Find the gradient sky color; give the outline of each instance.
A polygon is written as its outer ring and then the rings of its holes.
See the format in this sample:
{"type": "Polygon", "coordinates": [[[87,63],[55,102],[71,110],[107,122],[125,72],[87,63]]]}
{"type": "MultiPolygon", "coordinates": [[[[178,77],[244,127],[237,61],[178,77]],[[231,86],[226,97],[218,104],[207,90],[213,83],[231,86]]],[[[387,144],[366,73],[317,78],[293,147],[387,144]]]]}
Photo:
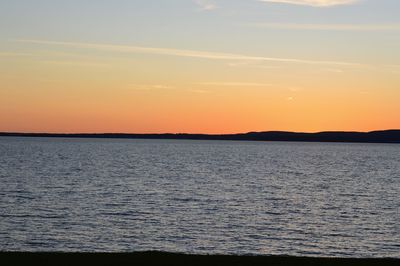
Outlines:
{"type": "Polygon", "coordinates": [[[400,128],[400,1],[396,0],[70,0],[0,0],[0,131],[25,132],[53,132],[200,133],[232,133],[254,131],[282,130],[310,132],[332,130],[367,131],[378,129],[400,128]]]}

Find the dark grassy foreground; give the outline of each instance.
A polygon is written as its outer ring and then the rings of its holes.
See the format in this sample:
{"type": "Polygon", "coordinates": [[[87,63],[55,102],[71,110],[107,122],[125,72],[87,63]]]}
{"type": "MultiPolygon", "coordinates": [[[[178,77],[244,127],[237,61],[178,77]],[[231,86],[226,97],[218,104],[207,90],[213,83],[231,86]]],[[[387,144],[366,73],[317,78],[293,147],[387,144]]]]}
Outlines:
{"type": "Polygon", "coordinates": [[[158,252],[117,253],[17,253],[9,253],[0,253],[0,265],[53,265],[112,265],[183,265],[187,266],[206,265],[269,265],[276,266],[283,265],[287,266],[294,265],[308,265],[312,266],[327,265],[358,265],[362,266],[373,265],[400,265],[400,260],[396,259],[355,259],[333,258],[318,258],[296,257],[272,256],[236,256],[214,255],[210,256],[206,255],[189,255],[158,252]]]}

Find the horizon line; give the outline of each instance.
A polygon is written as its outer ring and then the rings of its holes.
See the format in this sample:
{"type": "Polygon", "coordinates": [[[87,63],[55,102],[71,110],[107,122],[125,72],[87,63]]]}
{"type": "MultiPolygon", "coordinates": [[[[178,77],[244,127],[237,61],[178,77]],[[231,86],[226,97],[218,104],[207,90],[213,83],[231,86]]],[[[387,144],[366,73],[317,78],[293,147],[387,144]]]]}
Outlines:
{"type": "Polygon", "coordinates": [[[400,128],[392,128],[390,129],[381,129],[365,131],[349,130],[333,130],[311,131],[299,131],[277,130],[257,131],[253,131],[230,133],[195,133],[179,132],[149,133],[139,133],[117,132],[57,132],[32,132],[10,131],[0,131],[0,135],[3,134],[24,134],[41,135],[39,134],[48,135],[205,135],[210,136],[217,135],[215,136],[226,135],[236,135],[256,133],[285,133],[308,134],[331,133],[366,133],[364,134],[378,132],[396,131],[400,131],[400,128]]]}

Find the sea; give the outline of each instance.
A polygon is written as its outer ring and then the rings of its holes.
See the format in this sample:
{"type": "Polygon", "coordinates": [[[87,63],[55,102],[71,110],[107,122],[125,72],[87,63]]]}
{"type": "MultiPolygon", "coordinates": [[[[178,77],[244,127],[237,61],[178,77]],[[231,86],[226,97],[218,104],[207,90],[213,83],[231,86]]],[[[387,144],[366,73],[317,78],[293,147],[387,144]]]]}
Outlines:
{"type": "Polygon", "coordinates": [[[400,145],[390,144],[316,143],[230,141],[107,139],[29,138],[0,137],[0,251],[118,252],[159,251],[199,254],[274,255],[334,257],[378,258],[384,257],[400,258],[400,145]]]}

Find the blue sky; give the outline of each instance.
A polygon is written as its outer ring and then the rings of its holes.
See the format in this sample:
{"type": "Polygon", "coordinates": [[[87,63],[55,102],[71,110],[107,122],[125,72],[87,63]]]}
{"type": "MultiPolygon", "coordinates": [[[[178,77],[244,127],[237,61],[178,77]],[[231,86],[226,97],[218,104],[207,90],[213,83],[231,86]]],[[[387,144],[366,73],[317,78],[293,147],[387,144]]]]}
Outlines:
{"type": "MultiPolygon", "coordinates": [[[[43,39],[48,40],[117,43],[133,43],[142,45],[193,48],[234,50],[261,50],[260,46],[269,44],[282,46],[282,42],[297,40],[297,44],[313,47],[312,40],[324,43],[335,42],[354,41],[358,43],[370,39],[372,35],[386,40],[399,41],[397,33],[400,27],[400,2],[396,0],[373,0],[347,1],[320,1],[324,2],[351,2],[346,5],[334,5],[326,7],[317,7],[310,5],[302,5],[253,0],[137,0],[34,0],[0,0],[0,36],[3,46],[11,39],[43,39]],[[313,24],[319,25],[319,29],[309,30],[313,24]],[[300,24],[297,29],[291,29],[291,24],[300,24]],[[301,24],[306,24],[303,30],[301,24]]],[[[308,2],[306,1],[286,1],[290,2],[308,2]]]]}

